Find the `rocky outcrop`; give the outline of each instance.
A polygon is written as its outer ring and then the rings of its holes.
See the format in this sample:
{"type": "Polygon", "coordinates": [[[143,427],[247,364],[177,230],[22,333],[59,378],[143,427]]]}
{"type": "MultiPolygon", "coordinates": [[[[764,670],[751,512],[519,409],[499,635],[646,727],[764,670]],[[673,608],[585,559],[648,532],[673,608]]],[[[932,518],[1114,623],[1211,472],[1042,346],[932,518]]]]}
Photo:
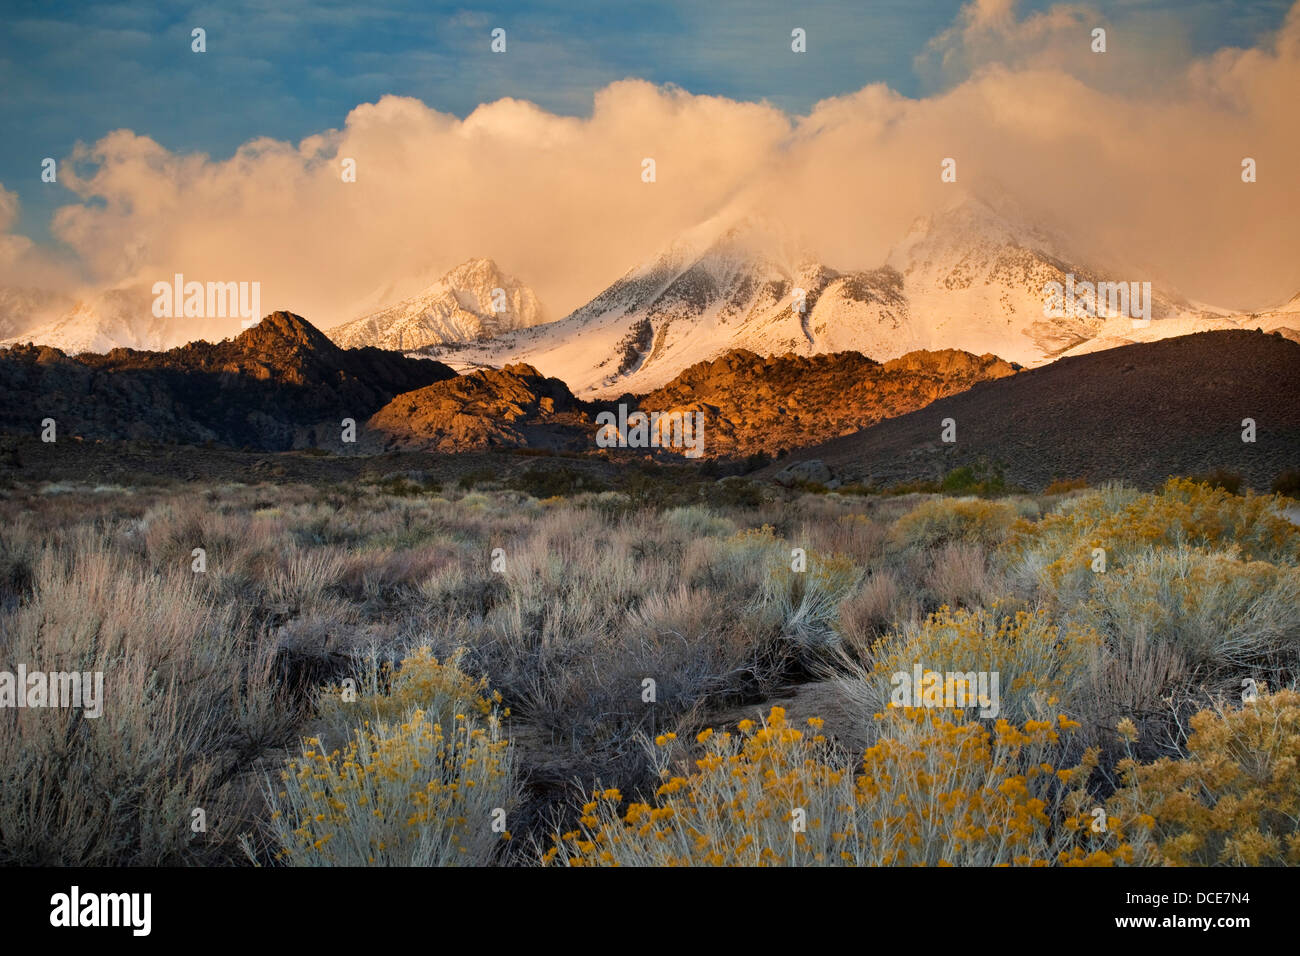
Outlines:
{"type": "Polygon", "coordinates": [[[786,487],[790,487],[803,483],[810,483],[829,487],[834,478],[829,468],[821,459],[811,459],[804,461],[799,461],[777,473],[774,478],[775,482],[786,487]]]}
{"type": "Polygon", "coordinates": [[[593,448],[594,423],[584,404],[575,399],[565,384],[556,378],[547,378],[530,365],[517,364],[498,369],[480,370],[400,395],[375,413],[367,423],[368,448],[455,451],[481,450],[492,447],[534,447],[581,450],[593,448]]]}
{"type": "Polygon", "coordinates": [[[18,434],[40,434],[42,419],[54,418],[59,438],[137,439],[171,443],[212,443],[274,451],[322,445],[340,450],[341,420],[349,417],[360,423],[400,393],[456,376],[446,365],[374,349],[340,349],[301,316],[277,311],[234,339],[215,343],[197,342],[161,353],[117,348],[105,354],[82,353],[74,358],[49,347],[21,346],[0,350],[0,430],[18,434]]]}
{"type": "Polygon", "coordinates": [[[1014,374],[1017,368],[992,355],[977,356],[956,350],[914,351],[882,365],[855,351],[805,357],[792,354],[764,358],[748,351],[738,350],[688,368],[666,386],[638,399],[642,410],[703,412],[705,424],[705,458],[741,457],[758,452],[774,454],[848,434],[884,419],[920,409],[934,400],[968,389],[976,383],[1014,374]]]}

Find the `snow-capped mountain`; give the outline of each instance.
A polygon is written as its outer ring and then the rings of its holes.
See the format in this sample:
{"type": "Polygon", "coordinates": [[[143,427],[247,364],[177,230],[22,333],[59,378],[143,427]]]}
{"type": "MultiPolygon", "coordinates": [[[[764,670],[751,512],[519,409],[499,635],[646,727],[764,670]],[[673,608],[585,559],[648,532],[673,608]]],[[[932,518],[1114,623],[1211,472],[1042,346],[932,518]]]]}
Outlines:
{"type": "Polygon", "coordinates": [[[590,302],[559,322],[510,334],[491,342],[424,350],[457,367],[525,361],[566,382],[576,394],[615,395],[628,390],[649,390],[664,384],[688,366],[738,347],[765,354],[810,354],[848,349],[900,355],[916,347],[908,325],[900,278],[893,270],[841,273],[818,261],[803,245],[772,224],[753,216],[730,221],[712,220],[688,232],[650,260],[630,270],[590,302]]]}
{"type": "MultiPolygon", "coordinates": [[[[1038,364],[1096,336],[1108,320],[1104,317],[1061,308],[1063,315],[1046,316],[1044,290],[1051,282],[1062,286],[1103,282],[1151,282],[1150,278],[1135,271],[1100,267],[1069,247],[1068,241],[972,196],[962,198],[943,210],[917,220],[907,235],[891,250],[886,262],[903,276],[904,289],[916,323],[929,348],[952,348],[991,353],[1025,365],[1038,364]]],[[[1151,318],[1156,321],[1178,313],[1189,305],[1151,283],[1151,318]]],[[[1130,315],[1119,320],[1131,327],[1130,315]]]]}
{"type": "Polygon", "coordinates": [[[536,326],[546,321],[541,305],[533,291],[513,277],[503,273],[490,258],[475,258],[463,263],[415,295],[334,328],[327,333],[335,343],[343,347],[373,346],[397,350],[412,350],[428,345],[475,341],[492,338],[504,332],[536,326]]]}
{"type": "Polygon", "coordinates": [[[484,342],[426,349],[431,355],[455,367],[472,368],[524,361],[566,382],[581,397],[609,397],[659,388],[688,366],[736,348],[764,355],[809,355],[854,349],[883,362],[917,349],[960,349],[1033,367],[1076,351],[1203,330],[1242,327],[1242,317],[1229,311],[1192,304],[1139,270],[1098,265],[1098,259],[1076,252],[1065,238],[1031,225],[1012,207],[962,195],[946,208],[916,221],[878,270],[838,272],[774,224],[755,216],[712,220],[686,233],[655,257],[629,271],[590,302],[558,322],[484,342]],[[1132,314],[1109,315],[1069,308],[1049,315],[1045,290],[1052,282],[1064,289],[1099,283],[1150,283],[1150,324],[1135,329],[1132,314]]]}
{"type": "Polygon", "coordinates": [[[106,352],[116,347],[160,351],[211,335],[212,331],[204,319],[155,318],[152,310],[154,298],[149,284],[142,283],[105,290],[78,301],[58,318],[10,337],[0,345],[9,345],[28,342],[55,347],[69,354],[84,352],[106,352]]]}

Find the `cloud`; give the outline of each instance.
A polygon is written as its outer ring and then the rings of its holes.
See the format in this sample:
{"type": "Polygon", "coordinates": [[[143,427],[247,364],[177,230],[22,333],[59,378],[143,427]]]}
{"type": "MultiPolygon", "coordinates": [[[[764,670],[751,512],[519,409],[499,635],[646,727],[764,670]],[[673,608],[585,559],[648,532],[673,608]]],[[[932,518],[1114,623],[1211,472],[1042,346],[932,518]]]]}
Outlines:
{"type": "MultiPolygon", "coordinates": [[[[199,281],[261,281],[264,309],[293,308],[324,327],[352,318],[357,303],[404,276],[442,272],[473,256],[487,255],[534,287],[552,316],[577,307],[630,267],[720,209],[751,206],[805,233],[832,266],[874,267],[915,218],[951,200],[954,189],[938,179],[941,159],[957,158],[959,188],[978,194],[1001,190],[1078,240],[1204,301],[1254,308],[1288,297],[1300,286],[1300,236],[1292,211],[1300,208],[1300,182],[1291,172],[1300,144],[1289,101],[1300,86],[1300,4],[1268,43],[1185,63],[1177,35],[1163,47],[1158,32],[1111,33],[1107,54],[1091,54],[1089,8],[1067,4],[1020,18],[1009,0],[985,0],[969,5],[924,55],[948,85],[927,98],[908,99],[880,84],[820,102],[805,116],[793,117],[769,103],[745,103],[629,79],[599,89],[589,118],[558,116],[520,98],[485,103],[462,120],[410,98],[388,96],[353,108],[342,126],[293,143],[258,138],[225,159],[171,152],[149,137],[121,129],[76,150],[60,168],[60,178],[80,200],[57,210],[52,229],[99,282],[153,281],[180,272],[199,281]],[[1159,83],[1119,82],[1127,58],[1159,65],[1159,83]],[[1258,160],[1259,183],[1242,184],[1239,170],[1246,155],[1258,160]],[[341,159],[356,159],[357,183],[341,181],[341,159]],[[656,159],[657,182],[641,182],[642,159],[656,159]]],[[[0,193],[0,233],[14,222],[11,194],[0,193]]]]}
{"type": "Polygon", "coordinates": [[[153,280],[179,271],[200,281],[262,281],[262,303],[270,308],[293,308],[325,324],[346,320],[350,304],[405,274],[447,269],[472,256],[487,255],[534,286],[553,313],[577,304],[672,236],[703,218],[720,199],[746,183],[790,132],[790,120],[773,107],[738,103],[625,80],[599,91],[590,119],[555,116],[519,99],[483,105],[461,121],[410,98],[389,97],[354,108],[342,129],[309,137],[296,146],[268,139],[249,142],[227,161],[171,153],[149,138],[120,130],[73,154],[63,182],[85,201],[60,208],[53,229],[103,278],[153,280]],[[657,162],[658,182],[641,182],[642,161],[649,156],[657,162]],[[357,182],[342,181],[341,161],[356,160],[357,182]]]}
{"type": "Polygon", "coordinates": [[[22,216],[18,194],[0,185],[0,287],[43,288],[66,290],[77,286],[78,276],[74,264],[35,243],[27,237],[14,231],[22,216]]]}

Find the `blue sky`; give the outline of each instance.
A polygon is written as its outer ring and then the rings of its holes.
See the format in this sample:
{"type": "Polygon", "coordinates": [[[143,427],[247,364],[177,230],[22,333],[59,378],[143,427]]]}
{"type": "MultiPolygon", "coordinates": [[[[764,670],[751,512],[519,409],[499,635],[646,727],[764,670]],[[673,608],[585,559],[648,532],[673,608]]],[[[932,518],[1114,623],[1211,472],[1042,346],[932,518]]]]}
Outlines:
{"type": "MultiPolygon", "coordinates": [[[[793,113],[806,112],[817,100],[881,81],[909,97],[932,92],[914,68],[914,58],[959,14],[961,0],[821,0],[817,2],[580,2],[522,2],[484,6],[401,0],[368,0],[364,4],[286,0],[184,4],[5,2],[0,43],[0,183],[18,193],[24,209],[16,231],[47,241],[50,214],[72,194],[38,180],[41,157],[66,157],[77,141],[90,143],[123,126],[153,138],[172,151],[200,151],[221,159],[250,138],[268,136],[291,141],[342,124],[350,108],[390,93],[417,97],[435,108],[463,116],[482,102],[509,96],[529,99],[554,112],[587,115],[594,91],[617,79],[635,77],[743,100],[767,100],[793,113]],[[808,30],[808,56],[787,56],[792,26],[808,30]],[[489,33],[496,25],[508,30],[508,56],[489,52],[489,33]],[[207,53],[190,52],[190,30],[199,25],[207,31],[207,53]]],[[[1137,9],[1176,17],[1194,54],[1226,45],[1249,46],[1282,23],[1286,0],[1251,0],[1247,2],[1100,0],[1092,5],[1105,15],[1124,16],[1137,9]]],[[[1021,2],[1020,16],[1048,4],[1021,2]]]]}

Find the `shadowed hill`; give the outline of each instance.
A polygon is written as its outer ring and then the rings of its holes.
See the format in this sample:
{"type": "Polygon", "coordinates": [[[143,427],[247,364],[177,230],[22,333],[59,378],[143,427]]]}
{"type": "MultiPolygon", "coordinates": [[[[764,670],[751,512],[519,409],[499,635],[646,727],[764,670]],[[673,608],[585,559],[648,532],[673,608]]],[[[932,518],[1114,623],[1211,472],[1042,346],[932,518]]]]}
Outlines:
{"type": "Polygon", "coordinates": [[[1085,478],[1094,483],[1114,478],[1152,485],[1172,474],[1194,474],[1221,467],[1241,474],[1251,486],[1265,489],[1280,471],[1300,464],[1300,345],[1281,335],[1242,331],[1213,331],[1071,357],[1011,377],[983,383],[914,412],[799,452],[765,471],[770,476],[795,461],[822,459],[840,481],[884,485],[917,479],[939,479],[955,467],[983,462],[1002,468],[1007,481],[1037,489],[1058,478],[1085,478]],[[956,421],[956,443],[941,442],[941,422],[948,417],[956,421]],[[1248,417],[1256,422],[1256,442],[1242,442],[1242,421],[1248,417]]]}
{"type": "Polygon", "coordinates": [[[181,443],[215,443],[277,451],[316,444],[339,445],[341,419],[349,416],[360,423],[397,395],[456,375],[442,363],[409,358],[379,349],[340,349],[301,316],[277,311],[234,339],[216,343],[196,342],[162,353],[117,348],[105,354],[69,356],[56,349],[26,345],[0,350],[0,431],[38,435],[43,418],[56,420],[59,438],[136,439],[181,443]]]}

